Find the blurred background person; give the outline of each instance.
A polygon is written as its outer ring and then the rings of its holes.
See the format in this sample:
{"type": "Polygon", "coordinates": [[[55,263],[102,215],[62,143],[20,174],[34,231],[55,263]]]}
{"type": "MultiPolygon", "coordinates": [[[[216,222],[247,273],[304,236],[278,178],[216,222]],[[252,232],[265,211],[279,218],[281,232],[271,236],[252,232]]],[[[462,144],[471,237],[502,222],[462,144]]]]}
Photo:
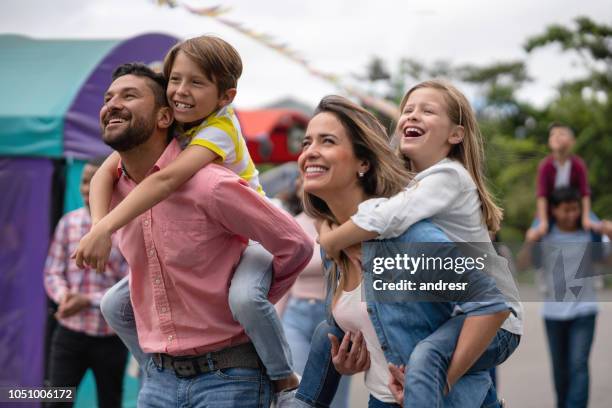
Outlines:
{"type": "MultiPolygon", "coordinates": [[[[312,336],[316,328],[326,317],[324,272],[319,244],[316,242],[317,234],[313,219],[304,214],[301,204],[302,200],[302,178],[296,171],[291,188],[279,191],[274,198],[280,201],[285,209],[294,215],[297,222],[315,241],[315,247],[313,257],[305,269],[301,272],[287,297],[277,304],[277,308],[282,315],[282,323],[293,358],[295,371],[302,376],[310,350],[312,336]]],[[[349,401],[350,376],[343,376],[330,408],[347,408],[349,401]]],[[[297,165],[291,166],[297,169],[297,165]]]]}
{"type": "MultiPolygon", "coordinates": [[[[49,386],[58,387],[77,387],[88,368],[92,369],[96,382],[99,408],[121,407],[123,378],[126,365],[127,349],[104,320],[99,307],[101,299],[106,290],[127,275],[128,265],[114,243],[109,260],[103,273],[97,273],[93,268],[79,269],[71,257],[81,238],[91,229],[91,221],[89,209],[89,184],[93,175],[104,159],[95,159],[85,165],[82,175],[80,189],[85,206],[63,215],[58,224],[49,251],[44,270],[44,285],[48,295],[59,305],[55,316],[59,323],[52,336],[49,360],[49,386]]],[[[68,406],[64,403],[47,403],[46,407],[68,406]]]]}
{"type": "MultiPolygon", "coordinates": [[[[581,206],[581,192],[575,188],[564,187],[554,190],[550,196],[551,220],[551,230],[544,235],[537,229],[528,230],[525,239],[526,243],[519,254],[517,264],[521,270],[532,264],[542,268],[543,276],[542,280],[545,290],[542,310],[547,336],[558,408],[587,408],[589,396],[589,357],[594,338],[596,318],[599,308],[596,298],[594,262],[601,261],[607,256],[601,243],[609,239],[585,229],[581,226],[581,220],[584,210],[581,206]]],[[[612,231],[604,229],[608,234],[612,235],[612,231]]],[[[602,228],[609,224],[604,221],[602,228]]]]}

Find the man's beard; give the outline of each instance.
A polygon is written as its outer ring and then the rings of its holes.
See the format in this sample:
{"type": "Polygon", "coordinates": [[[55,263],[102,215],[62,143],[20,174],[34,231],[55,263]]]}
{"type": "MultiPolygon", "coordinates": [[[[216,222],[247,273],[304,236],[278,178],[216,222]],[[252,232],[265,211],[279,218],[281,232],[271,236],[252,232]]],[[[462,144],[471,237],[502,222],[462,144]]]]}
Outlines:
{"type": "Polygon", "coordinates": [[[147,122],[141,117],[136,117],[122,133],[114,137],[113,140],[108,140],[103,130],[103,139],[106,144],[113,149],[119,152],[123,152],[128,151],[144,143],[152,136],[155,129],[155,124],[153,120],[147,122]]]}

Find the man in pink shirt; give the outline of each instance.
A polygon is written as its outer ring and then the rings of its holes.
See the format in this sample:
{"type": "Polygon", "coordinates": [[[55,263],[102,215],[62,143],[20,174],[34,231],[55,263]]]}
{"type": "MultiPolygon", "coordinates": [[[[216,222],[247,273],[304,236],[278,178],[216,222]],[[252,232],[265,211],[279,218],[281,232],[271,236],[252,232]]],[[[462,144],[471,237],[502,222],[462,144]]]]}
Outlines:
{"type": "MultiPolygon", "coordinates": [[[[290,287],[312,256],[313,242],[289,215],[278,209],[231,171],[212,163],[201,170],[165,200],[119,230],[119,246],[130,266],[130,292],[140,348],[151,355],[144,367],[145,381],[139,396],[139,406],[269,406],[272,386],[244,329],[233,319],[228,303],[229,286],[234,270],[250,238],[257,241],[273,255],[273,279],[269,292],[270,301],[276,302],[290,287]]],[[[177,141],[168,137],[173,115],[165,102],[163,79],[141,65],[129,64],[118,74],[106,92],[100,118],[104,141],[121,154],[120,177],[115,187],[113,202],[118,203],[145,177],[167,166],[182,151],[177,141]]],[[[101,305],[104,315],[121,337],[121,322],[116,322],[113,316],[130,319],[129,305],[122,305],[118,311],[114,301],[107,298],[118,293],[111,290],[101,305]],[[111,311],[105,304],[115,307],[111,311]]],[[[131,340],[123,338],[128,347],[131,340]]]]}

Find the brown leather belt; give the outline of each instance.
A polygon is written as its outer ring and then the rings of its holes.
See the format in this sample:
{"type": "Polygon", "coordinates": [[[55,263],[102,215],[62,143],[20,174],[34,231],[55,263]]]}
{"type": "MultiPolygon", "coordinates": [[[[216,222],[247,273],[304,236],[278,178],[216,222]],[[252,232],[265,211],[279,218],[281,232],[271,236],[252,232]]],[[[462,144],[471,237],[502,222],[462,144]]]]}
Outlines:
{"type": "Polygon", "coordinates": [[[248,343],[196,356],[173,356],[166,354],[156,353],[152,355],[153,361],[156,367],[173,370],[177,378],[192,378],[198,375],[221,369],[232,368],[249,368],[258,369],[263,367],[252,343],[248,343]]]}

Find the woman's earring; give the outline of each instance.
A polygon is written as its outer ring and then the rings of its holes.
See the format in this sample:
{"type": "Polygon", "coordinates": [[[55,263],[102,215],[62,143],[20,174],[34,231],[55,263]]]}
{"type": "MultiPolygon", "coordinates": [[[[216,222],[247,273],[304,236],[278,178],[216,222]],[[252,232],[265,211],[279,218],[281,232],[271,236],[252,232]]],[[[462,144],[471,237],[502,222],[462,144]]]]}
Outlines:
{"type": "Polygon", "coordinates": [[[363,178],[365,174],[365,172],[358,172],[358,174],[359,178],[363,178]]]}

